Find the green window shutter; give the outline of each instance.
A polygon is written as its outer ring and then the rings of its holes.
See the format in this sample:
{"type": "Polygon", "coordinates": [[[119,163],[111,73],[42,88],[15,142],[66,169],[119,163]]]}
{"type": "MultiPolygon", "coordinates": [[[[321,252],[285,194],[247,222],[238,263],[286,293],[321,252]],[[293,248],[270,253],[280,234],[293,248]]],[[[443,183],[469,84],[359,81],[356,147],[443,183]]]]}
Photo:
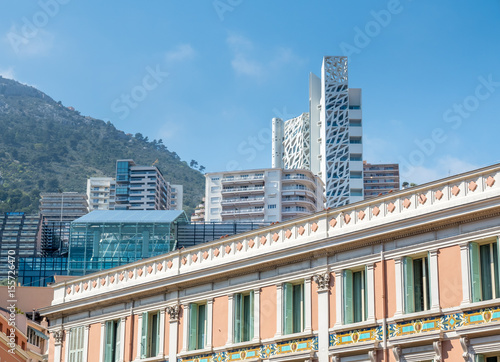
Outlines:
{"type": "Polygon", "coordinates": [[[204,303],[203,305],[199,305],[198,310],[198,328],[197,343],[198,343],[197,347],[198,349],[202,349],[205,347],[206,337],[207,320],[206,311],[207,306],[204,303]]]}
{"type": "Polygon", "coordinates": [[[303,331],[303,326],[304,304],[304,284],[293,285],[293,303],[292,301],[293,309],[293,325],[292,329],[293,333],[298,333],[303,331]]]}
{"type": "Polygon", "coordinates": [[[479,245],[471,241],[469,244],[470,258],[471,278],[471,282],[472,302],[478,302],[482,300],[481,295],[480,265],[479,252],[479,245]]]}
{"type": "Polygon", "coordinates": [[[241,313],[242,317],[241,328],[241,335],[242,341],[249,341],[250,339],[249,328],[250,330],[250,294],[247,295],[243,296],[242,295],[242,300],[241,313]]]}
{"type": "Polygon", "coordinates": [[[368,314],[368,288],[367,277],[368,269],[366,265],[365,267],[363,280],[364,296],[363,294],[364,302],[364,316],[363,320],[367,320],[368,314]]]}
{"type": "Polygon", "coordinates": [[[113,322],[111,321],[106,321],[105,326],[105,354],[104,358],[105,362],[113,362],[112,356],[113,346],[113,335],[114,329],[113,322]]]}
{"type": "Polygon", "coordinates": [[[476,354],[474,357],[474,361],[477,362],[485,362],[486,360],[485,356],[480,354],[476,354]]]}
{"type": "Polygon", "coordinates": [[[415,312],[414,284],[413,267],[413,262],[412,258],[408,257],[403,257],[404,281],[404,286],[405,308],[405,313],[411,313],[415,312]]]}
{"type": "Polygon", "coordinates": [[[431,285],[431,281],[430,260],[430,253],[429,251],[427,257],[425,261],[425,266],[426,266],[424,270],[425,274],[424,273],[425,279],[425,285],[424,285],[426,297],[426,306],[428,311],[431,307],[431,302],[430,304],[431,298],[431,289],[432,291],[431,285]]]}
{"type": "Polygon", "coordinates": [[[353,300],[353,274],[351,270],[344,270],[343,274],[343,281],[344,303],[344,324],[348,324],[353,323],[354,319],[353,300]]]}
{"type": "Polygon", "coordinates": [[[284,298],[283,303],[284,319],[283,317],[284,334],[289,334],[293,333],[293,285],[290,283],[284,283],[284,298]]]}
{"type": "Polygon", "coordinates": [[[197,339],[198,316],[198,305],[192,302],[189,306],[189,350],[194,350],[198,348],[197,339]]]}
{"type": "Polygon", "coordinates": [[[148,313],[143,313],[142,316],[142,321],[141,342],[141,358],[146,358],[147,356],[147,352],[148,348],[147,344],[148,338],[148,313]]]}
{"type": "Polygon", "coordinates": [[[121,328],[122,328],[120,319],[115,322],[116,326],[115,339],[115,346],[114,361],[119,361],[120,359],[120,352],[121,348],[120,347],[122,342],[121,339],[121,328]]]}
{"type": "Polygon", "coordinates": [[[249,320],[249,340],[253,339],[254,335],[254,308],[255,304],[254,297],[254,291],[251,291],[250,293],[249,304],[250,313],[249,320]]]}
{"type": "Polygon", "coordinates": [[[233,299],[234,319],[234,335],[233,335],[235,344],[236,343],[238,343],[242,341],[241,337],[241,333],[242,327],[241,329],[242,316],[241,312],[242,308],[242,295],[238,293],[234,295],[233,299]]]}
{"type": "Polygon", "coordinates": [[[493,246],[494,270],[495,268],[495,284],[496,298],[500,298],[500,252],[499,254],[500,248],[500,237],[497,237],[497,241],[493,246]]]}
{"type": "Polygon", "coordinates": [[[160,312],[158,311],[155,316],[155,321],[153,334],[152,338],[156,339],[155,340],[154,350],[152,351],[152,355],[151,357],[157,356],[159,352],[159,346],[160,332],[159,328],[160,320],[160,312]]]}

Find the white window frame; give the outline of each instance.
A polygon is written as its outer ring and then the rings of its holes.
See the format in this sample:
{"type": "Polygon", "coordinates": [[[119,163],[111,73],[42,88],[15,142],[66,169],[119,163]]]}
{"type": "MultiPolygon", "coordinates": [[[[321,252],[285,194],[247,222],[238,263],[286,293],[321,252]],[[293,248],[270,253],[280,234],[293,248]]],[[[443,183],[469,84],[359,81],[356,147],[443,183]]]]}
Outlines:
{"type": "Polygon", "coordinates": [[[333,271],[335,275],[336,312],[336,321],[333,329],[339,329],[345,326],[361,326],[367,324],[372,324],[376,322],[375,317],[375,308],[374,297],[375,293],[374,286],[374,263],[366,264],[366,288],[365,293],[367,293],[367,316],[365,321],[349,324],[344,324],[344,288],[343,275],[344,270],[357,270],[365,265],[353,266],[352,268],[344,269],[338,269],[333,271]]]}
{"type": "MultiPolygon", "coordinates": [[[[299,333],[291,334],[286,335],[287,338],[291,336],[304,334],[308,334],[312,332],[312,307],[311,309],[312,301],[311,277],[307,277],[302,280],[298,280],[286,281],[286,283],[291,283],[304,282],[304,328],[303,332],[299,333]]],[[[285,335],[283,330],[284,298],[284,283],[279,283],[281,284],[276,285],[277,289],[276,312],[277,317],[276,324],[276,331],[275,338],[280,338],[285,335]]]]}
{"type": "MultiPolygon", "coordinates": [[[[440,306],[439,293],[438,259],[437,261],[438,249],[433,249],[428,251],[428,262],[430,275],[429,276],[429,282],[430,304],[429,309],[421,312],[407,313],[405,311],[404,301],[405,297],[404,286],[403,256],[394,259],[395,263],[396,294],[396,307],[395,318],[405,317],[423,314],[435,313],[439,313],[441,310],[440,306]]],[[[414,258],[421,258],[425,256],[421,253],[409,254],[407,256],[414,258]]]]}

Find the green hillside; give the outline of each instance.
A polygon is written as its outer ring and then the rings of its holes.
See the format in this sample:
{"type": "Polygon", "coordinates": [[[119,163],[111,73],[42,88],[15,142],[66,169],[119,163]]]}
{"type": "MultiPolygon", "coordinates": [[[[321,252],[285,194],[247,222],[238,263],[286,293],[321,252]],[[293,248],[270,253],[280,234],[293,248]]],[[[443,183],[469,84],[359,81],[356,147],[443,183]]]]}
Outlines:
{"type": "Polygon", "coordinates": [[[157,160],[156,165],[162,172],[169,183],[184,185],[184,209],[189,215],[204,195],[204,177],[201,172],[192,168],[174,152],[169,150],[161,140],[149,140],[140,134],[132,135],[116,129],[111,123],[80,115],[79,112],[69,109],[33,87],[27,86],[0,76],[0,212],[11,211],[38,212],[39,192],[75,191],[86,192],[86,178],[93,176],[114,176],[116,159],[133,159],[138,165],[151,165],[157,160]]]}

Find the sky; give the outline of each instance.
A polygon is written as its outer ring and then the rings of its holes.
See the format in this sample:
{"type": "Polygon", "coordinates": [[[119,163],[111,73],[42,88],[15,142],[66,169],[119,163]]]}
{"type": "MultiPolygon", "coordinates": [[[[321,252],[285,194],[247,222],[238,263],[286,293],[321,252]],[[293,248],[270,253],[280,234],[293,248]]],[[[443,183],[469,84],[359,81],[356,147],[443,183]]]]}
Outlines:
{"type": "Polygon", "coordinates": [[[494,0],[358,0],[212,0],[89,1],[64,0],[15,1],[0,0],[0,75],[34,86],[66,106],[72,106],[84,115],[111,122],[126,133],[141,133],[151,139],[162,139],[165,145],[187,162],[195,160],[209,172],[271,167],[271,118],[289,119],[308,111],[308,77],[310,72],[320,75],[323,55],[349,56],[349,87],[362,89],[364,159],[370,163],[400,163],[402,180],[419,184],[500,162],[497,139],[500,129],[500,0],[494,0]]]}

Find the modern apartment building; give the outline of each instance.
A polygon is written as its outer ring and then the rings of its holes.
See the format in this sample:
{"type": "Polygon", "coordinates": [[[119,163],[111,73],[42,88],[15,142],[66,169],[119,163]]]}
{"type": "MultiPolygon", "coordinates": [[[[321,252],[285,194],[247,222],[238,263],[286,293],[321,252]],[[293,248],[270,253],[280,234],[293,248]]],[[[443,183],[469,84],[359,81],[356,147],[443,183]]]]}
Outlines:
{"type": "Polygon", "coordinates": [[[326,207],[336,207],[363,200],[363,180],[362,113],[361,89],[349,88],[348,83],[348,70],[347,57],[339,56],[328,56],[323,58],[321,73],[321,78],[311,73],[309,79],[309,112],[287,121],[277,118],[272,119],[272,168],[292,169],[303,168],[308,169],[321,178],[325,185],[326,207]]]}
{"type": "Polygon", "coordinates": [[[183,210],[183,185],[176,185],[172,184],[171,187],[171,200],[170,209],[173,210],[183,210]]]}
{"type": "Polygon", "coordinates": [[[144,166],[136,165],[133,160],[117,160],[116,183],[116,187],[115,210],[171,210],[171,185],[165,181],[163,175],[157,167],[153,166],[144,166]]]}
{"type": "Polygon", "coordinates": [[[40,206],[40,213],[45,221],[50,222],[63,222],[65,221],[70,222],[88,213],[88,208],[87,195],[82,193],[72,192],[65,192],[61,193],[41,193],[40,206]]]}
{"type": "Polygon", "coordinates": [[[55,284],[52,305],[40,311],[50,320],[50,362],[73,361],[74,356],[82,356],[82,361],[176,361],[180,362],[227,361],[299,362],[364,361],[378,362],[411,361],[476,361],[497,362],[500,357],[500,274],[498,258],[500,227],[500,164],[448,178],[277,224],[55,284]]]}
{"type": "Polygon", "coordinates": [[[37,215],[26,215],[22,212],[9,212],[0,214],[0,261],[0,280],[6,280],[10,274],[12,276],[12,270],[18,270],[20,258],[31,257],[38,255],[40,247],[37,243],[37,236],[39,232],[40,224],[40,217],[37,215]]]}
{"type": "Polygon", "coordinates": [[[205,198],[203,198],[202,201],[196,208],[191,216],[191,222],[194,223],[205,223],[205,198]]]}
{"type": "Polygon", "coordinates": [[[88,208],[89,212],[95,210],[113,210],[115,206],[115,179],[111,177],[92,177],[87,180],[87,188],[88,208]]]}
{"type": "Polygon", "coordinates": [[[276,222],[310,214],[324,209],[323,182],[309,170],[286,170],[274,168],[255,170],[212,173],[206,173],[205,216],[205,222],[276,222]]]}
{"type": "Polygon", "coordinates": [[[400,189],[399,166],[398,164],[370,164],[363,160],[363,172],[364,194],[365,199],[376,197],[387,193],[396,191],[400,189]]]}

